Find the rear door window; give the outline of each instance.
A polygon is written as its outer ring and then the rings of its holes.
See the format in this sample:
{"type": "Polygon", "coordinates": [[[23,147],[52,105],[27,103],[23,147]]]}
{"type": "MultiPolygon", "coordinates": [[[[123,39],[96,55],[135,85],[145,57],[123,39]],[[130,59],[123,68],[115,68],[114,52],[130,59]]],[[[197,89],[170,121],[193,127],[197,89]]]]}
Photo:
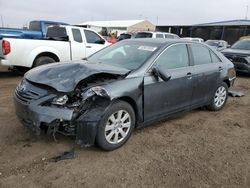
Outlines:
{"type": "Polygon", "coordinates": [[[190,46],[191,48],[194,60],[194,64],[197,65],[207,64],[212,63],[211,55],[210,54],[210,50],[206,47],[202,45],[198,44],[191,44],[190,46]]]}
{"type": "Polygon", "coordinates": [[[163,34],[156,34],[156,38],[164,38],[163,34]]]}
{"type": "Polygon", "coordinates": [[[215,63],[221,62],[221,61],[218,57],[214,52],[210,51],[212,62],[215,63]]]}
{"type": "Polygon", "coordinates": [[[98,44],[99,41],[103,39],[102,38],[94,32],[93,31],[85,30],[84,31],[87,42],[88,43],[93,43],[98,44]]]}
{"type": "Polygon", "coordinates": [[[189,66],[189,58],[187,48],[188,47],[184,44],[179,44],[168,48],[160,55],[156,61],[156,62],[160,67],[168,69],[174,69],[178,68],[187,67],[189,66]]]}
{"type": "Polygon", "coordinates": [[[173,35],[165,34],[165,38],[172,38],[173,40],[174,36],[173,35]]]}
{"type": "Polygon", "coordinates": [[[73,28],[72,31],[74,41],[81,43],[82,43],[82,38],[80,30],[78,29],[73,28]]]}

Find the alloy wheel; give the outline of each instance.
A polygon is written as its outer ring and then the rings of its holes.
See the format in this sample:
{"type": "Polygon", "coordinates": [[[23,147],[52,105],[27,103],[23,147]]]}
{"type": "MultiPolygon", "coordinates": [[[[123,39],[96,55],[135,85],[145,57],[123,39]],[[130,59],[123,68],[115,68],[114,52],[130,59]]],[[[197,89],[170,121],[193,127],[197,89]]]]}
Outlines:
{"type": "Polygon", "coordinates": [[[108,142],[112,144],[116,144],[119,143],[125,139],[129,132],[131,125],[131,119],[130,115],[127,111],[123,110],[120,110],[110,115],[105,126],[104,135],[105,133],[105,138],[107,141],[108,142]]]}
{"type": "Polygon", "coordinates": [[[226,94],[227,96],[226,88],[222,86],[220,86],[216,91],[214,98],[214,103],[217,108],[220,108],[225,102],[227,97],[226,94]]]}

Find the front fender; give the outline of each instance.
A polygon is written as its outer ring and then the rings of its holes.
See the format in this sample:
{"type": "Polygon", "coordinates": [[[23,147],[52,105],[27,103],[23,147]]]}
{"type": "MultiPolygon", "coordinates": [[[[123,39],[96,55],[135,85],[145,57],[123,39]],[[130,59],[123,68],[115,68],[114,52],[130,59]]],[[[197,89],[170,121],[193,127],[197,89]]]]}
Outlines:
{"type": "Polygon", "coordinates": [[[103,87],[107,92],[111,101],[116,100],[116,99],[123,100],[129,103],[130,103],[134,109],[138,119],[136,119],[140,122],[142,122],[144,118],[143,117],[143,77],[138,77],[134,78],[129,78],[114,82],[110,84],[106,85],[103,86],[103,87]],[[131,103],[131,101],[133,101],[132,104],[131,103]],[[133,106],[136,105],[136,107],[133,106]]]}
{"type": "Polygon", "coordinates": [[[97,97],[95,100],[88,101],[91,102],[91,103],[87,110],[78,117],[75,122],[76,124],[76,143],[82,146],[87,147],[94,145],[96,137],[99,122],[105,113],[105,112],[112,103],[112,101],[111,101],[106,98],[101,97],[97,97]]]}

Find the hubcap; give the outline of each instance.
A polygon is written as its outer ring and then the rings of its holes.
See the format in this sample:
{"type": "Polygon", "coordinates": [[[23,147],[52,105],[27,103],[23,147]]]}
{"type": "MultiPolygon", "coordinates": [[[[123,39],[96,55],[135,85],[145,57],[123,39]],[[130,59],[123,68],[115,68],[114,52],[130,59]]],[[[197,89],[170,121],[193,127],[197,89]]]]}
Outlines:
{"type": "Polygon", "coordinates": [[[214,102],[216,106],[217,107],[219,108],[220,107],[224,104],[227,96],[226,95],[227,93],[225,87],[221,86],[217,89],[217,90],[215,94],[214,101],[214,102]]]}
{"type": "Polygon", "coordinates": [[[124,110],[120,110],[109,116],[109,117],[105,127],[105,137],[108,142],[112,144],[116,144],[124,140],[126,137],[130,129],[131,125],[131,118],[128,112],[124,110]]]}

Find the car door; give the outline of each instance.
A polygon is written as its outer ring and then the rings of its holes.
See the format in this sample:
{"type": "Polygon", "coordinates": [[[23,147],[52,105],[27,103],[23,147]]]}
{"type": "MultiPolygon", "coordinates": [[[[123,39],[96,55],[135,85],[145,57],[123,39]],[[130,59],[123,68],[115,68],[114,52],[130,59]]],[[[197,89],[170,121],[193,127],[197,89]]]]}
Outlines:
{"type": "Polygon", "coordinates": [[[84,29],[85,38],[86,44],[86,55],[87,57],[100,50],[106,46],[107,46],[107,42],[96,33],[90,30],[84,29]]]}
{"type": "Polygon", "coordinates": [[[73,41],[71,41],[71,54],[72,60],[79,60],[85,57],[86,57],[86,52],[85,47],[83,42],[81,30],[78,28],[72,28],[71,30],[73,38],[73,41]]]}
{"type": "Polygon", "coordinates": [[[211,51],[207,46],[200,44],[189,44],[192,53],[193,65],[194,69],[193,76],[194,81],[195,79],[195,84],[194,91],[192,99],[192,105],[197,106],[208,103],[216,88],[220,79],[220,73],[223,69],[221,61],[214,52],[211,51]]]}
{"type": "Polygon", "coordinates": [[[144,117],[145,121],[155,119],[160,116],[164,116],[171,113],[176,112],[189,107],[192,96],[193,88],[193,81],[192,77],[193,67],[189,66],[189,57],[187,48],[187,44],[175,44],[175,45],[168,47],[155,61],[153,66],[156,66],[166,73],[172,77],[167,81],[163,81],[161,78],[157,77],[150,71],[145,75],[144,80],[144,117]]]}

